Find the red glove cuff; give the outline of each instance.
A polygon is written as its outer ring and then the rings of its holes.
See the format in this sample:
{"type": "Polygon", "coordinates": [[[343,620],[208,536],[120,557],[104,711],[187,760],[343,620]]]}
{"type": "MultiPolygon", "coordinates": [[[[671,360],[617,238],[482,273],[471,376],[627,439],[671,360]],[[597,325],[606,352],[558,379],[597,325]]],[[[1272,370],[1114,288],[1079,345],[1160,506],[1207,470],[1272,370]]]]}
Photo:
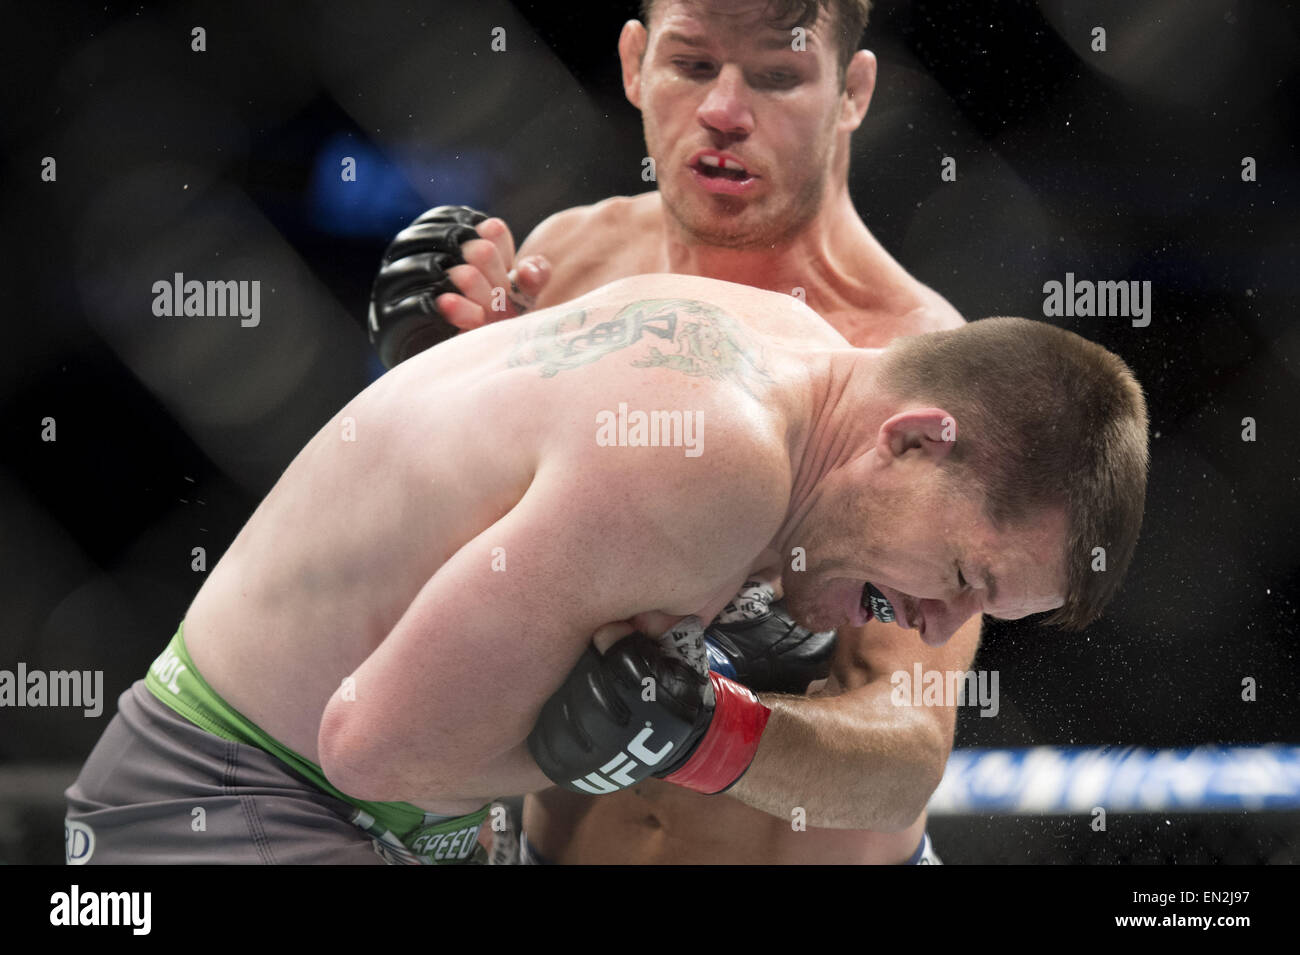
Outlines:
{"type": "Polygon", "coordinates": [[[712,720],[705,734],[686,763],[664,779],[669,782],[706,794],[716,794],[730,787],[743,775],[752,761],[771,712],[748,688],[715,672],[709,673],[715,692],[715,706],[712,720]]]}

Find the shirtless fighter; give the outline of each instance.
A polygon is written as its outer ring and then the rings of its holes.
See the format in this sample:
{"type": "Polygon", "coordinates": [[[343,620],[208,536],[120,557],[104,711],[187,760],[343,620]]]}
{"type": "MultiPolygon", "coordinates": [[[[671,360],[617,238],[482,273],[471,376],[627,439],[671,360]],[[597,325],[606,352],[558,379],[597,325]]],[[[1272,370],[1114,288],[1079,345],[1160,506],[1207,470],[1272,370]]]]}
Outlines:
{"type": "Polygon", "coordinates": [[[719,792],[788,820],[792,806],[805,807],[810,825],[839,825],[889,786],[855,757],[857,728],[833,697],[757,697],[734,682],[688,664],[701,656],[698,622],[712,620],[751,574],[782,567],[794,546],[807,549],[807,570],[780,573],[793,617],[816,630],[865,621],[867,581],[896,596],[929,645],[941,645],[975,613],[1011,618],[1052,610],[1068,626],[1092,620],[1117,586],[1133,550],[1146,487],[1146,420],[1141,390],[1118,357],[1068,332],[1024,319],[991,319],[870,350],[853,348],[811,309],[788,296],[698,277],[651,275],[619,280],[565,305],[458,336],[396,367],[347,404],[300,452],[213,569],[167,649],[129,691],[69,793],[68,825],[93,845],[89,861],[380,861],[446,861],[470,856],[489,798],[598,779],[610,787],[634,786],[651,775],[701,794],[719,792]],[[1089,548],[1107,545],[1111,571],[1090,573],[1089,548]],[[812,750],[823,735],[842,756],[830,761],[812,750]]]}
{"type": "MultiPolygon", "coordinates": [[[[538,226],[516,254],[506,223],[457,206],[432,209],[394,240],[375,285],[370,324],[375,343],[389,366],[456,331],[519,313],[505,289],[546,308],[620,277],[652,271],[702,275],[806,297],[807,302],[854,345],[878,348],[896,337],[961,326],[963,320],[946,301],[908,274],[875,240],[853,208],[847,185],[851,135],[863,120],[874,89],[876,59],[857,45],[867,18],[868,1],[653,0],[624,28],[618,44],[627,97],[642,112],[648,152],[655,161],[658,191],[560,212],[538,226]],[[792,49],[795,28],[803,29],[803,50],[792,49]]],[[[840,629],[837,645],[823,635],[793,634],[788,616],[758,600],[763,623],[741,618],[743,653],[758,657],[765,672],[756,676],[752,662],[714,644],[715,663],[757,690],[803,691],[812,676],[834,675],[824,692],[841,694],[837,708],[807,718],[855,728],[853,755],[880,783],[835,823],[853,829],[792,831],[789,820],[773,818],[731,799],[707,800],[677,787],[651,783],[598,800],[555,789],[529,797],[525,810],[527,858],[567,862],[836,862],[891,863],[937,859],[928,849],[923,808],[941,776],[953,742],[956,714],[951,706],[904,709],[889,705],[889,675],[919,663],[927,670],[960,671],[970,667],[979,642],[980,620],[973,617],[946,647],[926,647],[909,632],[879,621],[840,629]]],[[[820,734],[808,744],[826,762],[844,753],[820,734]]],[[[834,773],[815,773],[829,787],[834,773]]]]}

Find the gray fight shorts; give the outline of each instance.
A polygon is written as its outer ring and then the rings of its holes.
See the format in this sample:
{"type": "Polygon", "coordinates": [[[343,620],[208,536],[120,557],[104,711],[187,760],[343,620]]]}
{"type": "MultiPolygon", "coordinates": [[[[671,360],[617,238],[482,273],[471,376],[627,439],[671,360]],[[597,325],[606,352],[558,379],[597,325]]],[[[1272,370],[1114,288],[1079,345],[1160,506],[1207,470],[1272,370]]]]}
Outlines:
{"type": "Polygon", "coordinates": [[[158,700],[140,679],[119,698],[117,710],[75,781],[66,791],[65,856],[69,864],[386,864],[373,838],[349,821],[355,808],[322,791],[275,757],[255,746],[229,741],[199,728],[158,700]]]}

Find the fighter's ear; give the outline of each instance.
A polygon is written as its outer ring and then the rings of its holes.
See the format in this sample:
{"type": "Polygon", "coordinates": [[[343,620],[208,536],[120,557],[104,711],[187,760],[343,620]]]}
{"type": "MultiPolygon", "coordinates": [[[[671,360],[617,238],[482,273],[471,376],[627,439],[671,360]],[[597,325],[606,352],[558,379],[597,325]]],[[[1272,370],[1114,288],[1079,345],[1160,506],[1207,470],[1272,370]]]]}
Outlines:
{"type": "Polygon", "coordinates": [[[641,67],[647,44],[647,29],[640,21],[633,19],[624,24],[619,37],[618,48],[621,63],[623,84],[626,96],[630,103],[640,110],[640,85],[641,67]]]}
{"type": "Polygon", "coordinates": [[[845,75],[845,87],[842,100],[841,126],[850,131],[856,130],[863,120],[874,92],[877,70],[877,60],[870,50],[859,50],[852,57],[847,67],[845,75]]]}
{"type": "Polygon", "coordinates": [[[897,413],[885,421],[878,431],[876,449],[882,459],[901,458],[910,452],[918,451],[936,463],[944,458],[951,450],[957,438],[957,424],[955,418],[943,409],[930,407],[911,409],[897,413]]]}

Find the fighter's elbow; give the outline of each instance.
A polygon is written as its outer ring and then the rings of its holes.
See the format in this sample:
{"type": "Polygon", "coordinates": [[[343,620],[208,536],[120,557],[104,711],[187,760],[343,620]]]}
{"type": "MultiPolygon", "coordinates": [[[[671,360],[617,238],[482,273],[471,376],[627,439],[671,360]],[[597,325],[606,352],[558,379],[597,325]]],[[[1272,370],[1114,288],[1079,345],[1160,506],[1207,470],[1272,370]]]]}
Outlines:
{"type": "Polygon", "coordinates": [[[892,785],[887,797],[878,806],[878,816],[869,828],[885,832],[900,832],[912,826],[923,813],[942,778],[946,761],[946,748],[940,738],[932,742],[927,739],[908,749],[906,758],[899,761],[890,774],[892,785]]]}
{"type": "Polygon", "coordinates": [[[923,795],[924,787],[912,786],[900,786],[889,797],[876,805],[869,819],[858,820],[852,828],[868,829],[885,833],[895,833],[904,831],[915,824],[925,810],[928,799],[928,792],[923,795]]]}
{"type": "Polygon", "coordinates": [[[334,700],[325,708],[318,731],[317,748],[322,772],[329,783],[341,792],[354,799],[372,802],[411,802],[429,808],[436,804],[451,804],[465,800],[466,776],[462,760],[440,754],[425,744],[417,759],[411,749],[396,750],[384,743],[388,737],[371,726],[348,704],[334,700]]]}
{"type": "Polygon", "coordinates": [[[916,785],[904,784],[896,787],[892,793],[877,804],[871,820],[860,828],[889,833],[901,832],[912,826],[924,811],[928,797],[922,795],[922,788],[916,785]]]}
{"type": "Polygon", "coordinates": [[[397,801],[398,783],[391,772],[392,762],[384,759],[372,742],[372,738],[351,716],[332,702],[324,711],[318,733],[317,746],[321,770],[328,782],[342,793],[355,799],[370,801],[397,801]]]}
{"type": "Polygon", "coordinates": [[[904,821],[900,829],[910,826],[923,813],[943,777],[950,745],[944,738],[941,729],[932,725],[923,734],[923,738],[914,749],[909,764],[909,771],[905,775],[907,782],[900,797],[899,819],[904,821]]]}

